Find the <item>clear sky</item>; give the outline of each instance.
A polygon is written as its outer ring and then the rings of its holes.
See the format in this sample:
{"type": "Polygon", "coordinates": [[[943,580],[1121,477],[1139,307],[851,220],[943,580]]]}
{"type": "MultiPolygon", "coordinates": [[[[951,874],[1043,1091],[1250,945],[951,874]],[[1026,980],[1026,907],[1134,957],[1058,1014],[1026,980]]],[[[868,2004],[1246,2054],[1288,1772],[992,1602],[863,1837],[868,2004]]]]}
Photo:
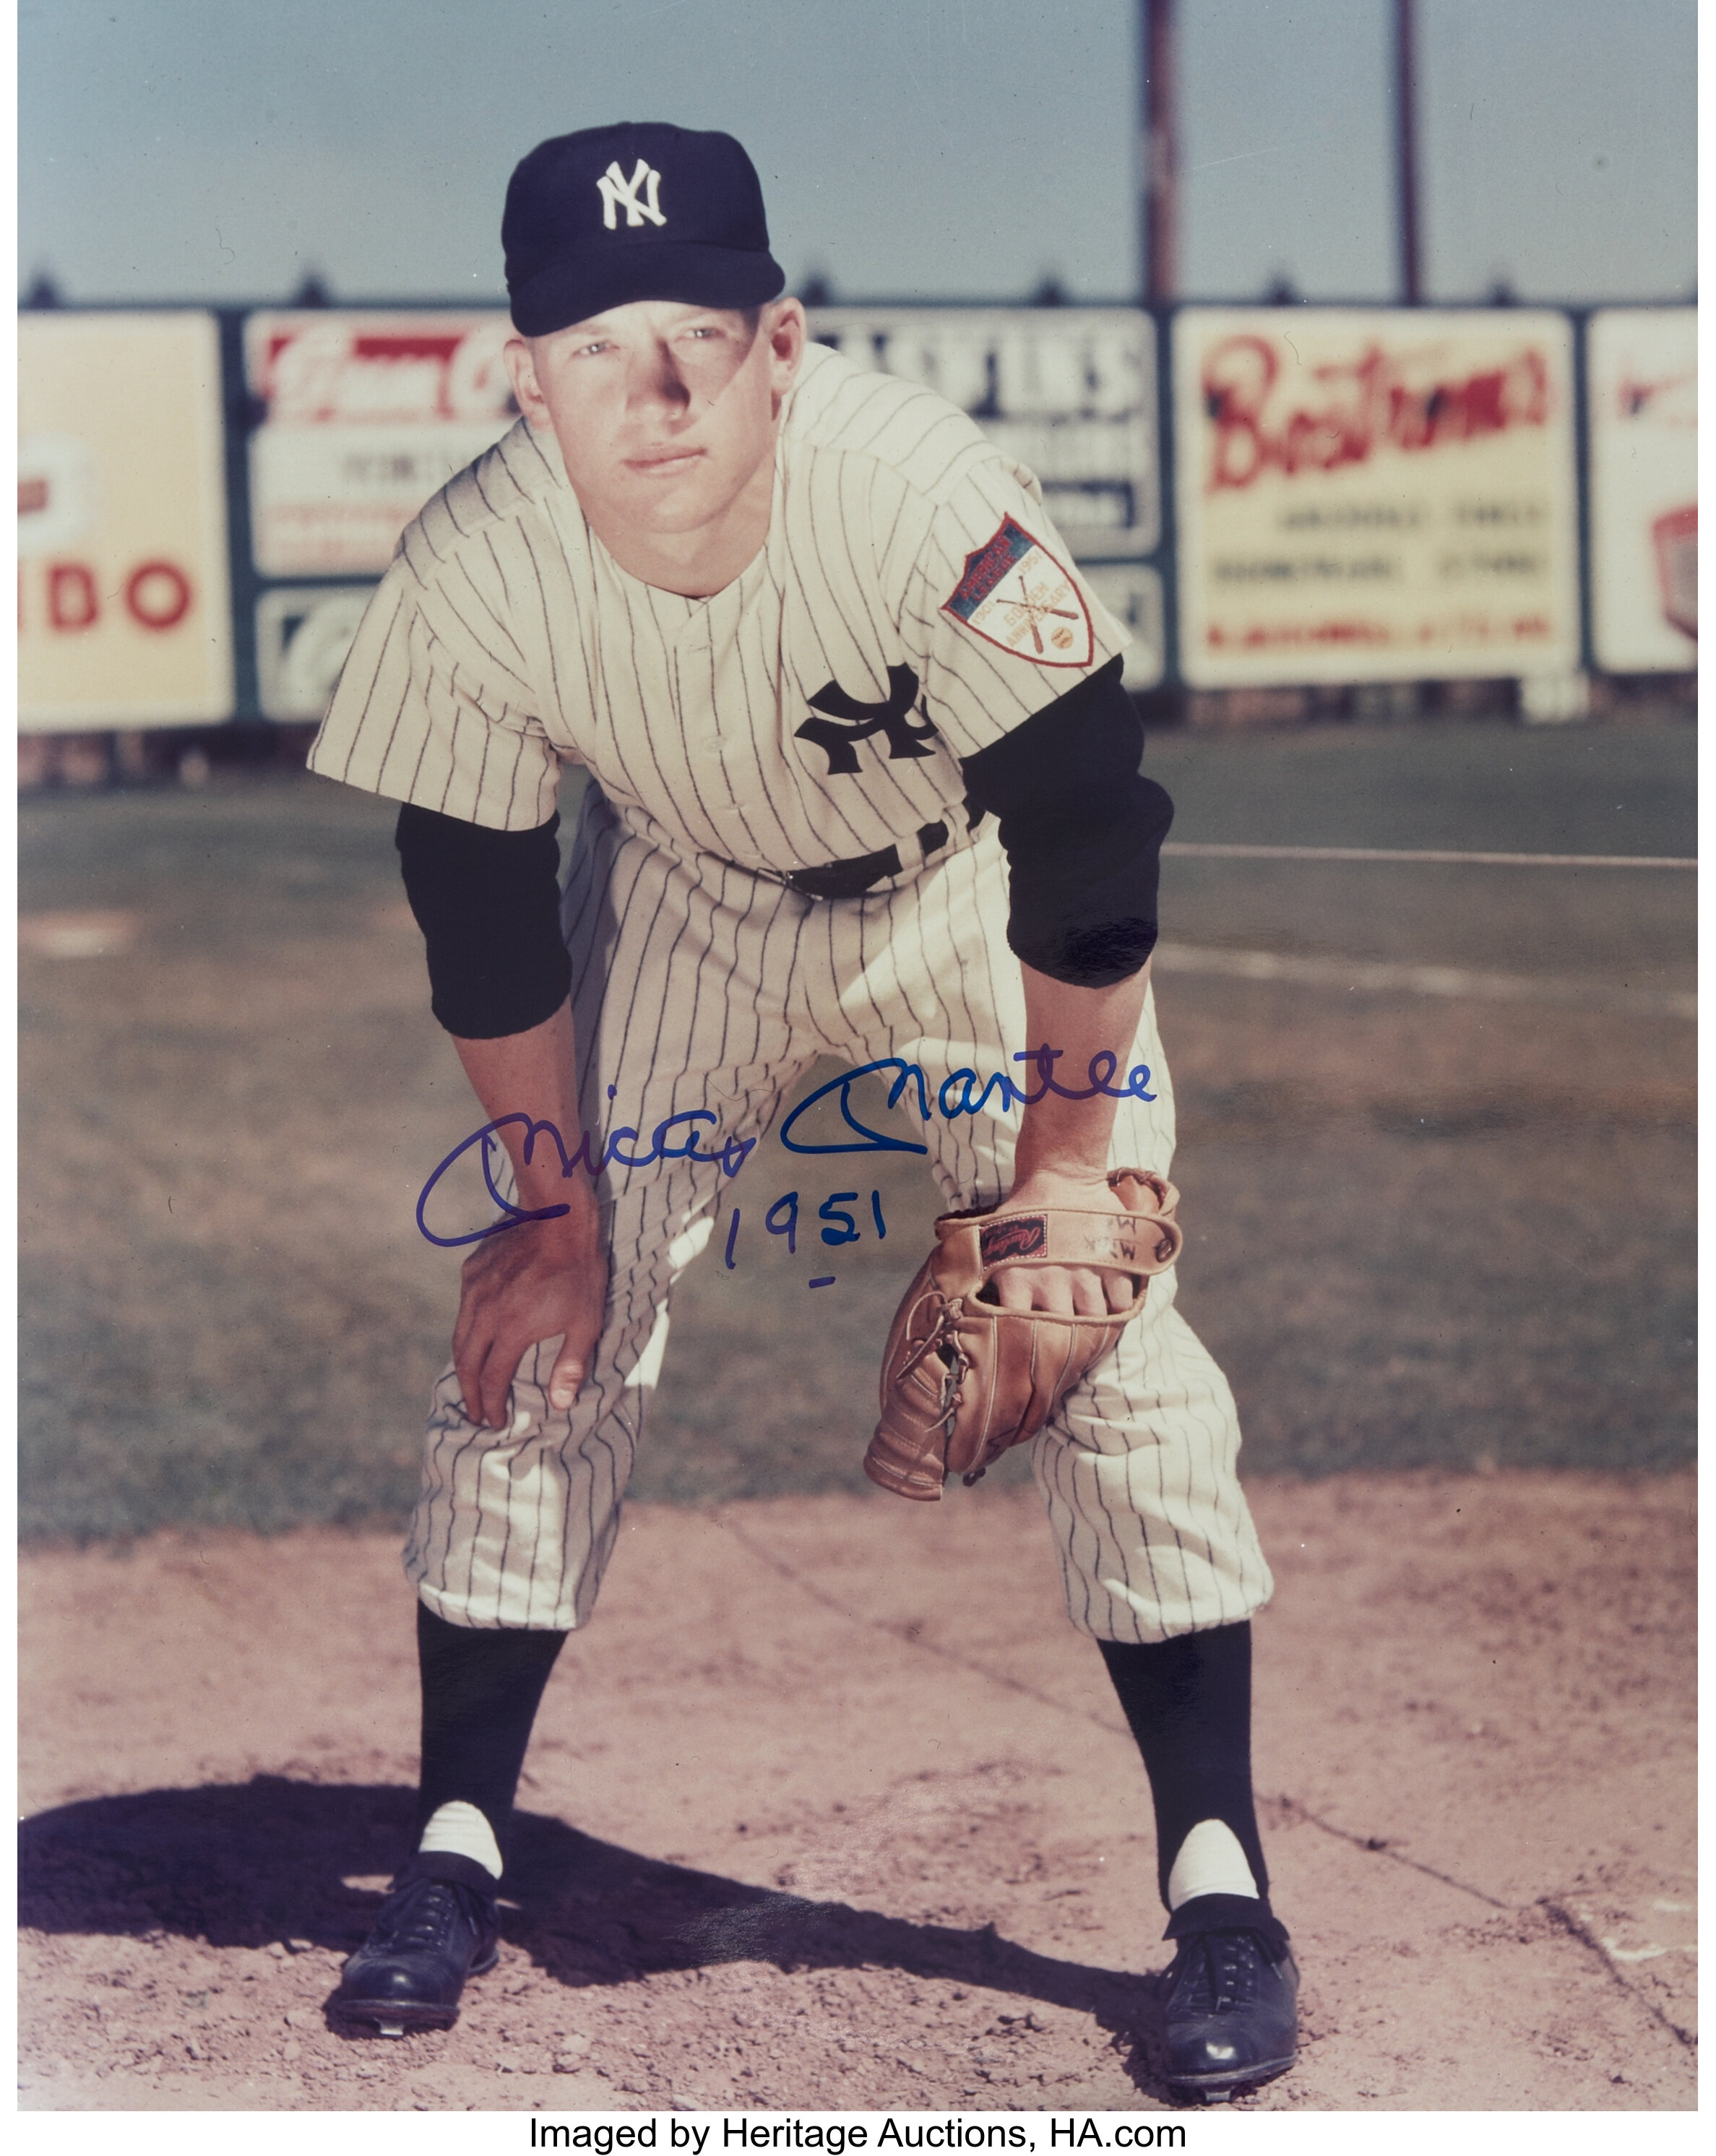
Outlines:
{"type": "MultiPolygon", "coordinates": [[[[543,136],[619,117],[727,128],[747,145],[763,173],[777,253],[794,285],[820,270],[844,298],[1023,297],[1051,273],[1075,299],[1124,300],[1136,293],[1137,0],[23,0],[19,9],[20,275],[47,268],[69,300],[282,299],[314,268],[340,299],[501,297],[498,213],[511,165],[543,136]]],[[[1419,0],[1427,295],[1477,299],[1501,277],[1523,299],[1685,298],[1693,290],[1696,0],[1419,0]]],[[[1255,297],[1281,275],[1305,299],[1388,298],[1395,291],[1388,104],[1390,0],[1180,0],[1184,291],[1188,297],[1255,297]]]]}

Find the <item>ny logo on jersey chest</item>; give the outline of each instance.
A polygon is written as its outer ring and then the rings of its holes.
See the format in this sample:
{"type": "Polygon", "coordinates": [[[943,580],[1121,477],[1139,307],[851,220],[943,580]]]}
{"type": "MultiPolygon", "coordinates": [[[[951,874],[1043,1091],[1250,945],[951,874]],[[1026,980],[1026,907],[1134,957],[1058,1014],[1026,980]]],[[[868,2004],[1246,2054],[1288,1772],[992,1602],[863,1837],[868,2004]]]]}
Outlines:
{"type": "Polygon", "coordinates": [[[595,182],[603,200],[604,228],[617,230],[617,211],[624,208],[628,228],[641,228],[646,219],[658,227],[665,226],[667,219],[658,206],[660,173],[640,157],[629,181],[625,178],[617,161],[611,162],[605,173],[595,182]],[[640,199],[640,189],[644,189],[644,199],[640,199]]]}
{"type": "Polygon", "coordinates": [[[829,716],[810,719],[795,729],[796,737],[819,746],[829,757],[828,775],[857,773],[861,770],[855,744],[880,732],[887,738],[889,760],[929,757],[934,752],[924,743],[935,738],[936,730],[927,718],[919,725],[911,716],[920,683],[913,669],[900,665],[888,667],[889,696],[884,703],[869,705],[851,696],[832,680],[807,699],[814,710],[829,716]]]}

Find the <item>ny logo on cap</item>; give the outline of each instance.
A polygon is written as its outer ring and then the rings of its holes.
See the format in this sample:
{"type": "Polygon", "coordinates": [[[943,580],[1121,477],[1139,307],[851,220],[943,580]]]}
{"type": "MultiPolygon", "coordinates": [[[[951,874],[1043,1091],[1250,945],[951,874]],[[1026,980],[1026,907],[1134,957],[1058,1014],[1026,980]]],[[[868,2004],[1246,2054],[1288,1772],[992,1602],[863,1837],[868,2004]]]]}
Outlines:
{"type": "Polygon", "coordinates": [[[603,199],[604,228],[617,230],[617,210],[624,207],[628,228],[641,228],[646,218],[660,228],[667,222],[658,205],[658,192],[661,175],[640,157],[629,182],[625,179],[616,159],[596,182],[603,199]],[[646,187],[647,200],[639,201],[639,187],[646,187]]]}

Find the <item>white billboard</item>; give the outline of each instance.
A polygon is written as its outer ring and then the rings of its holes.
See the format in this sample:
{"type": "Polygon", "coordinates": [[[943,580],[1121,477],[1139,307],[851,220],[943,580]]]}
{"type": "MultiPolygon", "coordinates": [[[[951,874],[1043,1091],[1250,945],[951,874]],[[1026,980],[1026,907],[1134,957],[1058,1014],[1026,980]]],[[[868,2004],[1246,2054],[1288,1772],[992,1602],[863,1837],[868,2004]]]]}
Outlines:
{"type": "Polygon", "coordinates": [[[231,716],[234,693],[218,323],[211,314],[25,314],[18,321],[18,722],[27,731],[203,723],[231,716]]]}
{"type": "Polygon", "coordinates": [[[932,388],[968,413],[1006,454],[1030,469],[1042,484],[1046,506],[1071,552],[1081,560],[1148,554],[1159,542],[1160,517],[1154,329],[1151,318],[1134,310],[1083,308],[827,307],[810,311],[810,335],[856,362],[932,388]]]}
{"type": "Polygon", "coordinates": [[[1586,352],[1593,652],[1599,667],[1618,673],[1693,670],[1697,661],[1697,309],[1604,310],[1588,322],[1586,352]]]}
{"type": "Polygon", "coordinates": [[[1580,652],[1570,324],[1549,312],[1321,310],[1184,310],[1173,323],[1181,671],[1194,687],[1557,674],[1577,666],[1580,652]]]}
{"type": "Polygon", "coordinates": [[[505,312],[352,312],[317,310],[253,314],[246,322],[245,353],[249,388],[265,409],[249,449],[253,554],[259,573],[269,577],[381,574],[402,530],[432,495],[507,430],[517,417],[501,353],[513,330],[505,312]]]}

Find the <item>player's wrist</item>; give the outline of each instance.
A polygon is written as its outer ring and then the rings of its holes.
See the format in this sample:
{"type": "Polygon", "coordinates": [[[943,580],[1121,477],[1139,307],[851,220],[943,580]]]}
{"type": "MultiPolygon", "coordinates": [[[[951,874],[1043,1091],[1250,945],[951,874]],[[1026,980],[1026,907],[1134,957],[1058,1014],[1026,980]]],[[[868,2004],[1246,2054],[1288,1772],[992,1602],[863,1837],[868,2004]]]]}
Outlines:
{"type": "Polygon", "coordinates": [[[532,1250],[563,1255],[581,1260],[594,1251],[599,1245],[599,1217],[593,1197],[586,1186],[581,1192],[568,1183],[556,1183],[533,1192],[520,1190],[511,1201],[521,1216],[506,1230],[507,1235],[521,1237],[532,1250]]]}
{"type": "Polygon", "coordinates": [[[1044,1161],[1029,1161],[1017,1165],[1007,1204],[1022,1202],[1077,1205],[1112,1201],[1106,1160],[1099,1163],[1087,1160],[1057,1158],[1044,1161]]]}

